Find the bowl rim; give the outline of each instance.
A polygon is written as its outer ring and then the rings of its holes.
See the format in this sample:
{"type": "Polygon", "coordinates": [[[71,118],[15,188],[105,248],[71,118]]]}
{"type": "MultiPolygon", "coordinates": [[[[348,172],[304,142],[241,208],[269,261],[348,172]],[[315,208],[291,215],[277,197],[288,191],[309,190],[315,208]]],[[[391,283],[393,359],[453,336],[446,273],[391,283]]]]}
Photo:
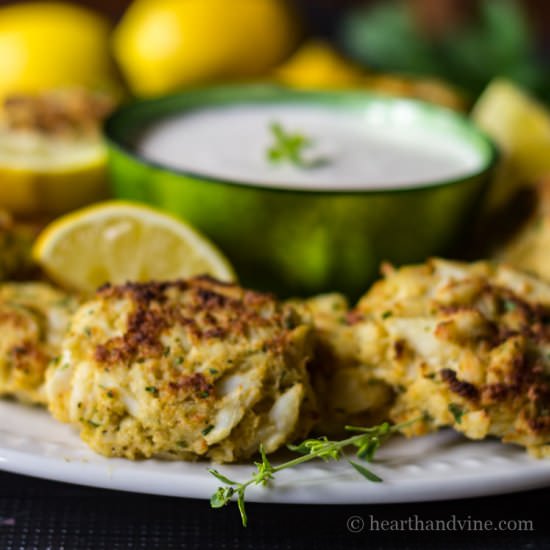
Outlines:
{"type": "Polygon", "coordinates": [[[360,90],[308,90],[292,88],[276,84],[233,84],[195,88],[164,96],[145,99],[137,99],[118,108],[104,121],[103,133],[107,146],[144,166],[201,182],[259,191],[295,194],[340,196],[354,196],[396,194],[405,194],[438,189],[467,182],[482,177],[490,172],[496,165],[500,157],[500,152],[495,142],[468,117],[464,114],[442,106],[418,99],[395,96],[360,90]],[[177,168],[146,158],[121,139],[120,129],[125,123],[127,117],[148,108],[175,102],[178,106],[174,111],[186,112],[178,105],[183,99],[204,99],[204,107],[237,105],[250,102],[259,103],[289,102],[293,101],[312,102],[318,104],[341,103],[344,109],[351,108],[345,104],[381,102],[388,104],[413,106],[421,111],[444,115],[476,137],[486,148],[486,152],[483,156],[480,168],[461,176],[425,184],[413,182],[408,186],[377,188],[334,188],[310,189],[282,184],[244,182],[236,179],[217,177],[192,170],[177,168]]]}

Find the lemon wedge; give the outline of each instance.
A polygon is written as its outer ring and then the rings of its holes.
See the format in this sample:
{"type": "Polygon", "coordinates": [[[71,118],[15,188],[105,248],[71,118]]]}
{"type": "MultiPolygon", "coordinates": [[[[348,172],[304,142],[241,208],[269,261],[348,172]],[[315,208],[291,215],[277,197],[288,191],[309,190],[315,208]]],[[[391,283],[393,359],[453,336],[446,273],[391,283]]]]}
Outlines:
{"type": "Polygon", "coordinates": [[[33,258],[51,279],[66,288],[85,293],[92,292],[104,283],[120,284],[130,281],[170,280],[204,274],[209,275],[223,281],[231,281],[235,279],[234,271],[224,256],[212,243],[183,221],[148,207],[132,203],[119,201],[109,201],[79,210],[58,219],[45,228],[33,246],[33,258]]]}
{"type": "Polygon", "coordinates": [[[550,174],[550,112],[540,103],[526,92],[514,84],[503,79],[497,79],[490,84],[480,97],[472,112],[472,119],[495,140],[502,153],[502,161],[497,171],[489,199],[489,207],[499,207],[507,202],[520,185],[536,183],[540,179],[550,174]]]}

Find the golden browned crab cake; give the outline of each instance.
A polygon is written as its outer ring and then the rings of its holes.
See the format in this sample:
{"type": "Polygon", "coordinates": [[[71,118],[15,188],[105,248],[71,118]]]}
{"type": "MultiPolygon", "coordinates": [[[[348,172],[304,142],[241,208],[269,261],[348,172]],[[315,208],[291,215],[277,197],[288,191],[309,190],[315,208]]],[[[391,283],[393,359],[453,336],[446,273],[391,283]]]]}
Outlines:
{"type": "Polygon", "coordinates": [[[376,424],[388,418],[389,408],[393,400],[394,393],[391,387],[376,375],[376,367],[370,362],[361,362],[360,357],[360,344],[359,333],[350,314],[347,299],[339,294],[328,294],[311,298],[302,304],[311,317],[315,330],[316,351],[310,369],[312,381],[317,397],[320,414],[319,420],[315,427],[316,431],[324,434],[337,435],[342,432],[346,424],[366,426],[376,424]]]}
{"type": "Polygon", "coordinates": [[[535,274],[550,282],[550,179],[537,186],[537,209],[520,231],[497,255],[498,259],[515,267],[535,274]]]}
{"type": "Polygon", "coordinates": [[[50,409],[55,418],[78,425],[82,437],[94,450],[104,455],[136,458],[157,456],[186,459],[203,456],[222,462],[234,461],[254,454],[262,443],[267,452],[272,452],[284,444],[307,434],[314,420],[314,404],[306,367],[312,353],[311,328],[292,307],[280,304],[270,296],[202,277],[178,282],[131,284],[103,288],[74,315],[70,330],[62,345],[61,362],[49,369],[47,387],[50,409]]]}
{"type": "Polygon", "coordinates": [[[407,435],[419,435],[444,426],[450,426],[471,438],[478,439],[493,435],[528,448],[533,454],[550,455],[550,286],[536,278],[503,266],[486,262],[467,264],[432,259],[427,264],[394,270],[387,268],[385,279],[375,284],[360,302],[355,313],[357,330],[362,341],[359,355],[362,361],[379,366],[375,371],[397,390],[398,395],[390,416],[396,423],[421,418],[404,430],[407,435]]]}
{"type": "Polygon", "coordinates": [[[44,283],[6,283],[0,285],[0,395],[10,395],[27,402],[45,404],[46,400],[44,388],[45,374],[48,363],[58,356],[61,342],[68,326],[71,314],[78,307],[76,299],[44,283]]]}

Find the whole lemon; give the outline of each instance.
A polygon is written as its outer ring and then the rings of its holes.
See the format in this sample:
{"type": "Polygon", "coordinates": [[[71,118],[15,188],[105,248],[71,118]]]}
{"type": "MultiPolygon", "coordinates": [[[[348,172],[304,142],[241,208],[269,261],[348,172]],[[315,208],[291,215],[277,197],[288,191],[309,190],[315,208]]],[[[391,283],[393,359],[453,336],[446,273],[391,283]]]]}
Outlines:
{"type": "Polygon", "coordinates": [[[299,26],[288,4],[281,0],[136,0],[127,11],[114,33],[114,47],[115,55],[133,91],[140,96],[159,95],[187,87],[228,79],[236,79],[261,75],[285,59],[296,47],[300,34],[299,26]]]}
{"type": "Polygon", "coordinates": [[[291,87],[317,89],[324,89],[357,88],[362,85],[364,77],[364,71],[360,68],[340,55],[330,44],[317,40],[311,40],[302,45],[291,57],[273,71],[273,75],[276,81],[291,87]]]}
{"type": "Polygon", "coordinates": [[[87,9],[73,5],[55,2],[46,3],[35,2],[0,8],[0,58],[2,62],[2,69],[0,73],[0,100],[11,94],[26,93],[35,93],[54,88],[70,88],[79,86],[118,94],[119,90],[109,53],[109,38],[110,28],[108,22],[100,16],[87,9]]]}

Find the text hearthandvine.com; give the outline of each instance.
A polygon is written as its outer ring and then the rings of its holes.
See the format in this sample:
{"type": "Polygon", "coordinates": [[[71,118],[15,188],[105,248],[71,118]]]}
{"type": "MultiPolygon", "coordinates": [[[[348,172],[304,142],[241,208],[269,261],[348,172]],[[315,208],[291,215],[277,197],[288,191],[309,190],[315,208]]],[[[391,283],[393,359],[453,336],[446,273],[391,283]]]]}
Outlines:
{"type": "Polygon", "coordinates": [[[533,520],[523,519],[519,520],[513,519],[498,520],[488,519],[475,519],[470,516],[460,518],[453,514],[449,519],[425,519],[415,514],[406,518],[396,519],[378,519],[372,515],[365,517],[354,515],[347,519],[346,526],[349,532],[356,533],[367,531],[535,531],[533,520]]]}

